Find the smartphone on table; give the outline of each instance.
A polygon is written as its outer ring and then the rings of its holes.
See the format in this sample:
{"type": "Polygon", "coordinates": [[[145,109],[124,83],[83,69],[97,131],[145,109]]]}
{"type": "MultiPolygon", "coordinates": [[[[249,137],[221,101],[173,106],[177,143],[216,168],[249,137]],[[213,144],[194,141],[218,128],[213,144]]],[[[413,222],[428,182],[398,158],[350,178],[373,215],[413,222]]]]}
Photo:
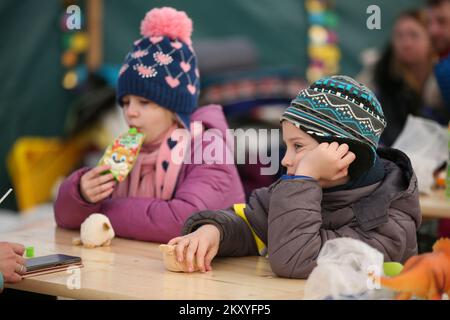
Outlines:
{"type": "Polygon", "coordinates": [[[52,254],[54,255],[40,256],[42,257],[31,258],[26,260],[26,265],[27,271],[24,276],[30,275],[38,273],[40,274],[44,273],[48,273],[60,271],[65,269],[70,266],[75,266],[82,267],[82,261],[80,257],[61,254],[52,254]]]}

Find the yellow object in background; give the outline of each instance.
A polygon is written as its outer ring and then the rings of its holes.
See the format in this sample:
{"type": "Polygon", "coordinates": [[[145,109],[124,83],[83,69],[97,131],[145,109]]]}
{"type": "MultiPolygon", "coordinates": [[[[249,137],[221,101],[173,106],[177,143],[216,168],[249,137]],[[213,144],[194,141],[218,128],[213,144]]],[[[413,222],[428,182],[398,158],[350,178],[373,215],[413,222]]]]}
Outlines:
{"type": "Polygon", "coordinates": [[[71,39],[70,44],[71,48],[76,52],[78,53],[82,53],[86,52],[89,46],[89,40],[87,34],[83,32],[77,32],[71,39]]]}
{"type": "Polygon", "coordinates": [[[334,61],[332,62],[338,63],[341,58],[341,52],[339,48],[333,45],[328,45],[314,46],[310,45],[309,47],[308,45],[308,54],[311,58],[319,60],[330,61],[334,61]]]}
{"type": "Polygon", "coordinates": [[[56,138],[48,138],[26,137],[18,139],[12,148],[8,156],[7,162],[8,170],[12,180],[17,200],[17,204],[20,211],[28,209],[38,204],[51,200],[52,190],[58,178],[67,176],[81,160],[85,150],[90,144],[88,135],[83,134],[67,140],[56,138]]]}
{"type": "Polygon", "coordinates": [[[316,13],[317,12],[321,12],[325,10],[326,10],[326,6],[322,3],[320,1],[312,0],[307,0],[305,4],[306,7],[308,11],[316,13]]]}
{"type": "Polygon", "coordinates": [[[307,12],[309,24],[308,33],[308,50],[309,64],[307,68],[306,74],[308,82],[312,83],[325,76],[339,73],[339,62],[341,58],[341,52],[338,45],[338,39],[336,27],[338,23],[338,19],[335,10],[335,0],[306,0],[305,7],[307,12]]]}
{"type": "Polygon", "coordinates": [[[75,71],[68,71],[65,75],[63,79],[63,86],[64,88],[69,90],[74,88],[77,86],[78,82],[78,77],[75,71]]]}

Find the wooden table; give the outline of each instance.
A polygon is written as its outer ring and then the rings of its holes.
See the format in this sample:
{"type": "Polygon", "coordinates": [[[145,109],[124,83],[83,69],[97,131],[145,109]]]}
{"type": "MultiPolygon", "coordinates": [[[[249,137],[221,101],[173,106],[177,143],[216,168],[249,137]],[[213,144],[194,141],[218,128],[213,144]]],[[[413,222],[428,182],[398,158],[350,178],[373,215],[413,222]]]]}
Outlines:
{"type": "Polygon", "coordinates": [[[7,288],[78,299],[245,299],[302,299],[305,281],[301,280],[277,278],[272,272],[267,259],[262,257],[218,258],[213,261],[213,271],[204,274],[200,273],[185,274],[166,271],[162,262],[162,255],[158,248],[158,244],[115,238],[110,247],[90,249],[71,245],[72,238],[78,236],[78,232],[65,230],[56,227],[53,220],[46,220],[16,232],[0,235],[0,241],[16,242],[35,247],[35,256],[39,256],[58,253],[81,256],[85,267],[81,269],[80,289],[68,289],[67,282],[75,273],[62,272],[38,276],[22,280],[20,283],[12,285],[8,284],[7,288]]]}
{"type": "Polygon", "coordinates": [[[450,199],[446,199],[444,190],[434,190],[431,195],[420,194],[420,202],[422,213],[423,218],[450,218],[450,199]]]}

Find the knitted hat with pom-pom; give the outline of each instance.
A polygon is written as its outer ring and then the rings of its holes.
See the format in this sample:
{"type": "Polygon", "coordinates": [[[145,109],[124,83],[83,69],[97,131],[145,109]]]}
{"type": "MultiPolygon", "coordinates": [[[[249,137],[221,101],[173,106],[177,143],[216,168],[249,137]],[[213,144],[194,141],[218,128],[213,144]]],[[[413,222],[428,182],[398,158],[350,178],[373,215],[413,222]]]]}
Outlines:
{"type": "Polygon", "coordinates": [[[140,30],[143,37],[135,41],[132,49],[127,55],[119,73],[116,99],[121,106],[123,97],[129,94],[140,96],[146,98],[175,113],[185,126],[189,128],[190,116],[197,106],[200,87],[196,56],[192,47],[191,36],[193,28],[191,19],[183,12],[167,7],[151,9],[142,20],[140,30]]]}

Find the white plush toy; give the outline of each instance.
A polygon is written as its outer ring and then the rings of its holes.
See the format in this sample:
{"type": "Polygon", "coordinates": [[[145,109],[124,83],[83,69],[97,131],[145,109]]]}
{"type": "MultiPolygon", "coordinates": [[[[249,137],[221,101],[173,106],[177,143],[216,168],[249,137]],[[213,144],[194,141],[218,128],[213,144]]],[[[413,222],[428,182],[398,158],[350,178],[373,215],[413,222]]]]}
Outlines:
{"type": "Polygon", "coordinates": [[[80,234],[80,238],[73,239],[73,245],[82,245],[87,248],[93,248],[101,246],[108,246],[111,244],[111,240],[114,238],[115,234],[109,219],[105,215],[98,213],[94,213],[89,216],[81,225],[80,234]]]}

